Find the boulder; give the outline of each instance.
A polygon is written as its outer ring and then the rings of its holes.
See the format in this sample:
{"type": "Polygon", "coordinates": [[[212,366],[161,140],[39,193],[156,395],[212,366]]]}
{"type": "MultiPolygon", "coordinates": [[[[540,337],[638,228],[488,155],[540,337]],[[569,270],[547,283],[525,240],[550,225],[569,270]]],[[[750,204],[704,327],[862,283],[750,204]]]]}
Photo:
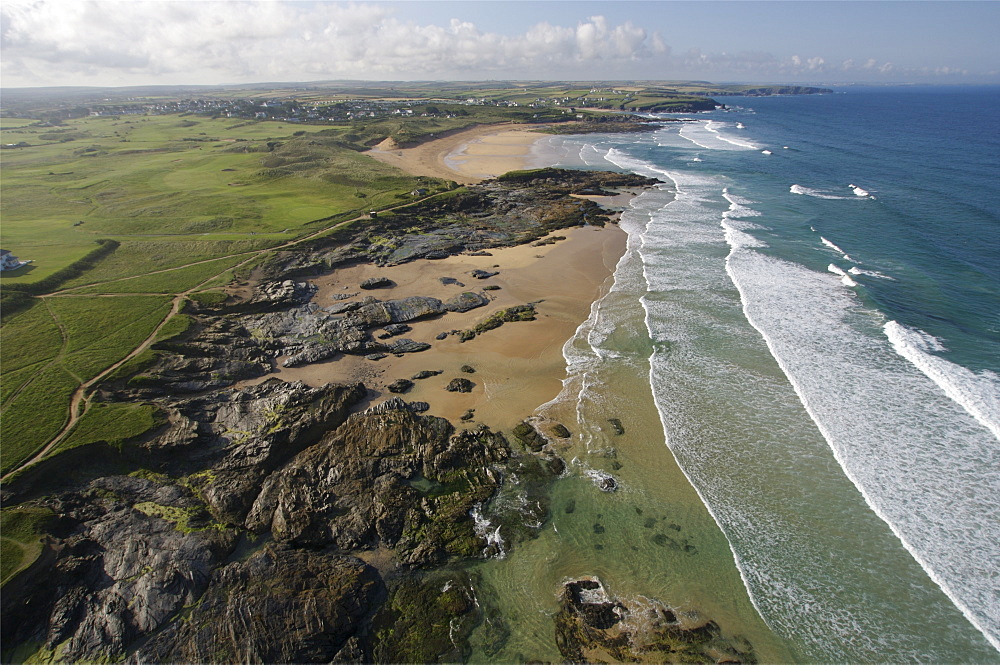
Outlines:
{"type": "Polygon", "coordinates": [[[466,291],[448,300],[444,305],[444,310],[455,312],[465,312],[488,304],[490,301],[485,295],[466,291]]]}
{"type": "Polygon", "coordinates": [[[461,378],[454,378],[444,389],[450,392],[471,393],[475,385],[473,382],[467,379],[461,378]]]}
{"type": "Polygon", "coordinates": [[[391,392],[399,394],[408,392],[414,385],[412,381],[405,379],[399,379],[388,385],[387,389],[391,392]]]}
{"type": "Polygon", "coordinates": [[[640,596],[624,599],[611,596],[597,577],[585,577],[564,583],[559,597],[560,609],[554,618],[556,630],[556,645],[564,659],[571,663],[612,662],[756,663],[757,659],[751,645],[743,638],[726,639],[716,622],[707,620],[694,611],[677,612],[658,601],[640,596]]]}
{"type": "Polygon", "coordinates": [[[360,288],[366,290],[370,290],[382,288],[389,288],[395,286],[395,283],[389,278],[382,276],[377,276],[365,280],[360,283],[360,288]]]}

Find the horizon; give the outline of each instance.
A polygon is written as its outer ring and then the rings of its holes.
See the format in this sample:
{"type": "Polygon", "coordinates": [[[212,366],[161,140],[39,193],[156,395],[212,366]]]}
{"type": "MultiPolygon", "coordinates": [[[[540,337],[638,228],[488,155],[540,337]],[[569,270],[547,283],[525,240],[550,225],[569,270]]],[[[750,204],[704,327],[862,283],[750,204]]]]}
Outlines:
{"type": "Polygon", "coordinates": [[[548,2],[439,1],[342,3],[250,0],[117,2],[104,0],[7,0],[1,9],[3,89],[62,87],[227,86],[345,81],[397,82],[436,81],[690,81],[818,85],[897,84],[954,84],[987,85],[1000,83],[1000,46],[992,33],[1000,21],[1000,2],[773,2],[769,1],[665,2],[548,2]]]}

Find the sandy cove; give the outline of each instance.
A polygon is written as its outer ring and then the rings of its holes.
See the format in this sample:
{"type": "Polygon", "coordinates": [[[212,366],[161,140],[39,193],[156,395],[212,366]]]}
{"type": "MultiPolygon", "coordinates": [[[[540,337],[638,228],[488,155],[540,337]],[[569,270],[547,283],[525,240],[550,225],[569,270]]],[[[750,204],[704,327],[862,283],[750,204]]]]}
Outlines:
{"type": "MultiPolygon", "coordinates": [[[[374,392],[373,403],[392,395],[386,387],[397,379],[409,379],[423,370],[442,371],[439,375],[414,381],[414,387],[402,397],[431,404],[429,413],[456,422],[471,408],[475,412],[470,424],[484,423],[495,429],[509,429],[559,393],[566,368],[561,348],[588,316],[591,304],[610,287],[609,279],[620,256],[624,253],[627,235],[616,226],[566,229],[553,235],[566,237],[554,244],[497,249],[489,256],[454,256],[441,260],[424,260],[383,268],[368,264],[353,265],[312,280],[319,288],[312,301],[324,307],[334,303],[335,294],[373,295],[382,301],[418,295],[446,300],[462,292],[493,285],[501,288],[484,292],[493,299],[488,305],[463,313],[449,313],[410,323],[412,330],[401,337],[431,344],[431,350],[374,360],[344,354],[332,360],[295,368],[278,368],[277,377],[287,381],[301,380],[310,385],[361,381],[374,392]],[[439,333],[470,328],[501,308],[536,302],[536,321],[512,322],[462,343],[455,334],[438,341],[439,333]],[[372,276],[388,277],[396,284],[392,288],[361,291],[358,284],[372,276]],[[444,387],[454,378],[469,378],[476,386],[469,394],[447,392],[444,387]],[[499,273],[483,281],[469,274],[476,269],[499,273]],[[475,374],[460,371],[465,364],[475,369],[475,374]],[[448,277],[464,285],[446,283],[448,277]]],[[[271,373],[249,384],[277,376],[271,373]]]]}
{"type": "Polygon", "coordinates": [[[390,138],[365,154],[385,163],[395,166],[413,175],[434,177],[457,181],[462,184],[470,184],[514,170],[532,167],[530,160],[533,143],[546,136],[534,131],[545,126],[517,124],[475,126],[410,148],[397,148],[390,138]]]}
{"type": "MultiPolygon", "coordinates": [[[[449,313],[410,323],[412,330],[401,336],[432,345],[427,351],[373,360],[345,354],[331,360],[295,368],[277,367],[277,373],[247,383],[256,383],[275,376],[287,381],[300,380],[312,386],[361,380],[374,394],[369,402],[379,402],[392,394],[386,388],[397,379],[410,379],[423,370],[442,371],[439,375],[417,380],[403,398],[430,404],[429,413],[457,423],[472,409],[474,415],[468,424],[484,423],[495,429],[509,429],[559,394],[566,369],[562,348],[589,315],[592,303],[610,289],[613,272],[626,247],[627,234],[616,225],[565,229],[549,235],[557,242],[496,249],[487,256],[458,255],[439,260],[421,260],[384,268],[369,264],[349,266],[311,280],[319,289],[312,301],[323,307],[339,302],[333,296],[355,293],[357,299],[370,295],[382,300],[428,295],[444,301],[466,290],[479,291],[489,284],[500,288],[484,292],[493,300],[488,305],[463,313],[449,313]],[[536,302],[536,321],[507,323],[463,343],[455,334],[437,340],[439,333],[470,328],[502,308],[536,302]],[[358,287],[363,280],[377,276],[388,277],[395,286],[365,292],[358,287]],[[470,394],[447,392],[444,387],[454,378],[467,378],[476,385],[470,394]],[[485,280],[475,279],[470,273],[476,269],[499,273],[485,280]],[[461,372],[464,365],[474,368],[474,373],[461,372]]],[[[367,154],[417,175],[432,175],[470,183],[511,170],[528,167],[532,144],[545,136],[524,130],[522,124],[473,128],[406,150],[375,150],[367,154]]],[[[612,197],[588,197],[614,210],[627,207],[632,193],[612,197]]]]}

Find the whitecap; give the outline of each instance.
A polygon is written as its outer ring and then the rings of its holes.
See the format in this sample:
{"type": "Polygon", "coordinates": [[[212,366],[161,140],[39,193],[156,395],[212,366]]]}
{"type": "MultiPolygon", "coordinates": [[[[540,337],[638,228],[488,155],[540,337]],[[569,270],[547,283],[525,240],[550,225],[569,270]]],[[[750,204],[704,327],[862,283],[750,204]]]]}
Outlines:
{"type": "Polygon", "coordinates": [[[816,189],[797,184],[794,184],[790,186],[789,192],[793,194],[808,196],[816,198],[834,200],[852,200],[852,197],[841,196],[826,192],[816,189]]]}
{"type": "Polygon", "coordinates": [[[850,287],[857,286],[857,283],[843,270],[834,264],[829,264],[827,268],[828,271],[841,277],[841,282],[846,286],[850,287]]]}

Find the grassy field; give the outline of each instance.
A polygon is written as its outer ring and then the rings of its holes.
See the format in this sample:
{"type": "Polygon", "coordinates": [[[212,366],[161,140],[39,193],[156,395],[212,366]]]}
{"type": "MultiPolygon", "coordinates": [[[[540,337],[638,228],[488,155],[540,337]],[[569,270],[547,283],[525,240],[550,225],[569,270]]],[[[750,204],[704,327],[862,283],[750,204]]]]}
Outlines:
{"type": "MultiPolygon", "coordinates": [[[[6,316],[0,331],[0,419],[0,472],[7,474],[43,449],[67,425],[73,392],[137,349],[168,315],[171,298],[206,283],[217,288],[232,278],[231,269],[269,249],[373,209],[389,207],[406,200],[413,189],[446,190],[449,182],[411,176],[360,153],[366,144],[394,134],[407,140],[454,128],[470,120],[443,125],[433,119],[404,126],[399,120],[329,127],[189,116],[82,117],[51,127],[29,120],[4,118],[1,124],[3,144],[28,144],[3,151],[0,245],[32,265],[0,276],[0,287],[36,284],[92,252],[100,239],[114,239],[120,245],[85,270],[37,294],[25,310],[6,316]]],[[[97,440],[120,441],[152,427],[152,407],[132,405],[120,408],[88,403],[86,412],[54,452],[97,440]]],[[[128,363],[137,366],[150,362],[151,351],[128,363]]]]}
{"type": "MultiPolygon", "coordinates": [[[[98,117],[73,120],[58,128],[24,126],[3,130],[3,143],[27,142],[29,147],[5,150],[2,166],[3,194],[0,209],[4,222],[0,237],[3,247],[23,259],[33,259],[30,267],[1,276],[4,283],[35,282],[90,251],[96,238],[112,238],[123,242],[156,239],[210,240],[206,235],[225,234],[251,240],[255,246],[289,240],[308,222],[347,212],[388,205],[415,186],[413,178],[347,148],[341,135],[352,133],[350,128],[296,128],[278,123],[249,123],[220,119],[181,119],[176,116],[131,117],[124,119],[98,117]]],[[[188,256],[179,251],[173,264],[149,262],[132,263],[133,273],[186,264],[188,256]]],[[[211,250],[217,256],[230,254],[225,247],[196,250],[201,259],[211,250]]],[[[148,256],[161,257],[169,250],[158,248],[148,256]]]]}
{"type": "Polygon", "coordinates": [[[4,584],[16,573],[33,563],[41,552],[41,538],[46,523],[53,514],[47,509],[19,507],[0,511],[0,585],[4,584]]]}
{"type": "Polygon", "coordinates": [[[166,296],[132,296],[110,297],[91,296],[87,297],[52,297],[13,317],[0,329],[3,339],[2,369],[3,400],[0,409],[2,445],[0,449],[0,472],[7,473],[36,453],[63,428],[69,417],[70,398],[79,385],[93,378],[124,357],[151,334],[168,313],[170,298],[166,296]]]}

